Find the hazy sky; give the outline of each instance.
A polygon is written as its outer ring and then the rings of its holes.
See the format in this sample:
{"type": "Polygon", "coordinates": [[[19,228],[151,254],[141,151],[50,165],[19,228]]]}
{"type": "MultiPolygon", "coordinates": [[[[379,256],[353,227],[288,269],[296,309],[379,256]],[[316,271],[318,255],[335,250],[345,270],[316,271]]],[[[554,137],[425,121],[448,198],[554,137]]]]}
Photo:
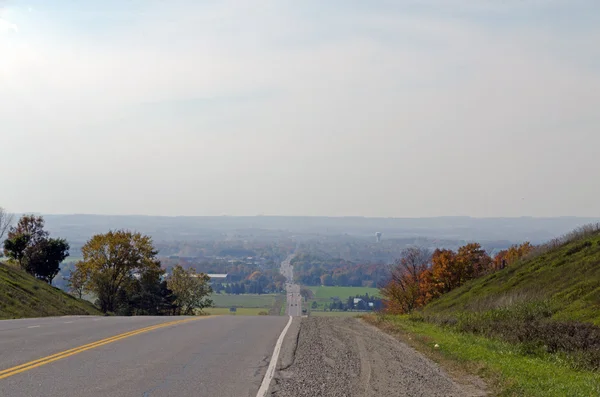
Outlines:
{"type": "Polygon", "coordinates": [[[0,0],[0,205],[14,212],[185,215],[305,215],[430,216],[443,215],[510,216],[600,215],[600,2],[596,0],[180,0],[46,0],[22,1],[0,0]]]}

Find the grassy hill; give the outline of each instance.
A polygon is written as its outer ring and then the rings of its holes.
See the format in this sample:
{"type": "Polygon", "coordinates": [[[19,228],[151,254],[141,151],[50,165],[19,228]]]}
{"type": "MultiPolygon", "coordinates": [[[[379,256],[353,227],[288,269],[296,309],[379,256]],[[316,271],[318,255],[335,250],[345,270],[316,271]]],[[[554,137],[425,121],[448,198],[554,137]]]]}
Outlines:
{"type": "Polygon", "coordinates": [[[600,327],[600,231],[596,230],[576,233],[561,240],[554,241],[529,258],[498,272],[470,282],[430,303],[425,310],[426,315],[452,315],[458,313],[478,313],[493,311],[497,316],[502,311],[511,308],[521,308],[529,306],[530,310],[542,310],[546,312],[545,317],[554,320],[568,320],[592,323],[600,327]]]}
{"type": "Polygon", "coordinates": [[[77,299],[57,288],[51,286],[44,282],[38,280],[23,271],[7,265],[0,263],[0,319],[53,316],[70,315],[101,315],[100,311],[87,301],[77,299]]]}

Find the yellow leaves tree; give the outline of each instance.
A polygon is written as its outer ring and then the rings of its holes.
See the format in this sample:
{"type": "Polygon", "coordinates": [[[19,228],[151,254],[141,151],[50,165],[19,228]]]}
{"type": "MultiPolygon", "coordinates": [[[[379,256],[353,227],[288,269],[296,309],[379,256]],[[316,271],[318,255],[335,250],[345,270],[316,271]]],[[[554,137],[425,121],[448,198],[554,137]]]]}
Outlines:
{"type": "Polygon", "coordinates": [[[209,284],[210,277],[204,273],[198,273],[193,269],[185,270],[182,266],[177,265],[167,280],[167,286],[176,295],[175,303],[180,310],[180,314],[187,315],[194,315],[196,308],[200,310],[212,306],[213,302],[207,297],[212,293],[212,289],[209,284]]]}
{"type": "Polygon", "coordinates": [[[156,257],[157,252],[153,246],[152,239],[148,236],[124,230],[119,230],[93,236],[82,248],[83,261],[77,262],[75,272],[71,275],[78,278],[70,281],[82,286],[85,290],[97,295],[99,307],[104,312],[115,312],[118,297],[124,293],[126,288],[135,277],[141,277],[147,272],[151,271],[156,272],[160,270],[160,264],[156,257]]]}

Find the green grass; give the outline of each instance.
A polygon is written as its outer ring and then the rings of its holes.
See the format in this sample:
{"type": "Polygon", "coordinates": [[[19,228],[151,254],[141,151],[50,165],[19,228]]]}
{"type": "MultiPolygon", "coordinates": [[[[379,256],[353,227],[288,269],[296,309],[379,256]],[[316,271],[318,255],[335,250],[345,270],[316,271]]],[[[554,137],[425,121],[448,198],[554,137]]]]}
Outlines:
{"type": "Polygon", "coordinates": [[[246,316],[250,315],[254,316],[259,315],[260,312],[267,312],[267,310],[263,308],[237,308],[237,311],[235,313],[231,313],[228,308],[222,308],[215,307],[211,308],[207,308],[203,310],[206,314],[213,315],[242,315],[246,316]]]}
{"type": "Polygon", "coordinates": [[[486,378],[496,396],[567,397],[587,397],[600,395],[600,376],[597,372],[573,370],[560,356],[548,354],[543,356],[533,357],[521,354],[520,346],[501,341],[465,333],[459,333],[430,323],[410,321],[407,316],[391,316],[379,320],[374,316],[368,316],[367,320],[390,332],[399,331],[403,339],[435,360],[440,362],[452,372],[452,367],[486,378]],[[440,348],[433,348],[436,343],[440,348]]]}
{"type": "Polygon", "coordinates": [[[275,305],[276,295],[272,294],[266,295],[244,294],[236,295],[216,294],[212,294],[211,297],[215,307],[228,308],[234,306],[240,308],[242,307],[247,308],[264,308],[269,309],[275,305]]]}
{"type": "Polygon", "coordinates": [[[510,266],[501,271],[472,281],[430,303],[425,309],[425,313],[434,314],[451,314],[459,312],[480,312],[530,302],[551,302],[553,307],[552,319],[588,322],[600,326],[600,232],[564,244],[556,248],[510,266]]]}
{"type": "Polygon", "coordinates": [[[72,315],[101,315],[101,312],[90,303],[84,300],[79,300],[57,288],[51,286],[44,282],[38,280],[21,270],[5,264],[0,264],[0,319],[72,315]]]}
{"type": "Polygon", "coordinates": [[[342,300],[344,300],[351,296],[362,295],[367,293],[371,296],[379,296],[379,291],[377,288],[355,287],[347,287],[325,286],[312,286],[306,288],[311,290],[317,300],[326,299],[328,300],[333,297],[336,296],[342,300]]]}

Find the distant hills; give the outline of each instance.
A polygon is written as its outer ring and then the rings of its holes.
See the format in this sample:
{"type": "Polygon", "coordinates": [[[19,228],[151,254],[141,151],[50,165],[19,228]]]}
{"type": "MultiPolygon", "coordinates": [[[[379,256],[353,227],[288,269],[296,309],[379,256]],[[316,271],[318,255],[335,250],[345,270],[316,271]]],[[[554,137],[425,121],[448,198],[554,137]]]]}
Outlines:
{"type": "Polygon", "coordinates": [[[287,238],[292,237],[299,240],[321,236],[346,235],[364,238],[375,239],[375,232],[382,232],[382,239],[414,237],[422,237],[462,241],[481,241],[504,240],[512,242],[530,241],[535,244],[544,242],[585,224],[600,222],[600,218],[565,217],[545,218],[522,217],[518,218],[481,218],[459,217],[409,218],[320,217],[259,216],[249,217],[226,216],[208,217],[115,216],[95,215],[45,215],[47,228],[52,234],[66,238],[72,242],[84,241],[94,234],[117,228],[133,229],[152,236],[157,241],[219,240],[250,237],[260,239],[287,238]]]}

